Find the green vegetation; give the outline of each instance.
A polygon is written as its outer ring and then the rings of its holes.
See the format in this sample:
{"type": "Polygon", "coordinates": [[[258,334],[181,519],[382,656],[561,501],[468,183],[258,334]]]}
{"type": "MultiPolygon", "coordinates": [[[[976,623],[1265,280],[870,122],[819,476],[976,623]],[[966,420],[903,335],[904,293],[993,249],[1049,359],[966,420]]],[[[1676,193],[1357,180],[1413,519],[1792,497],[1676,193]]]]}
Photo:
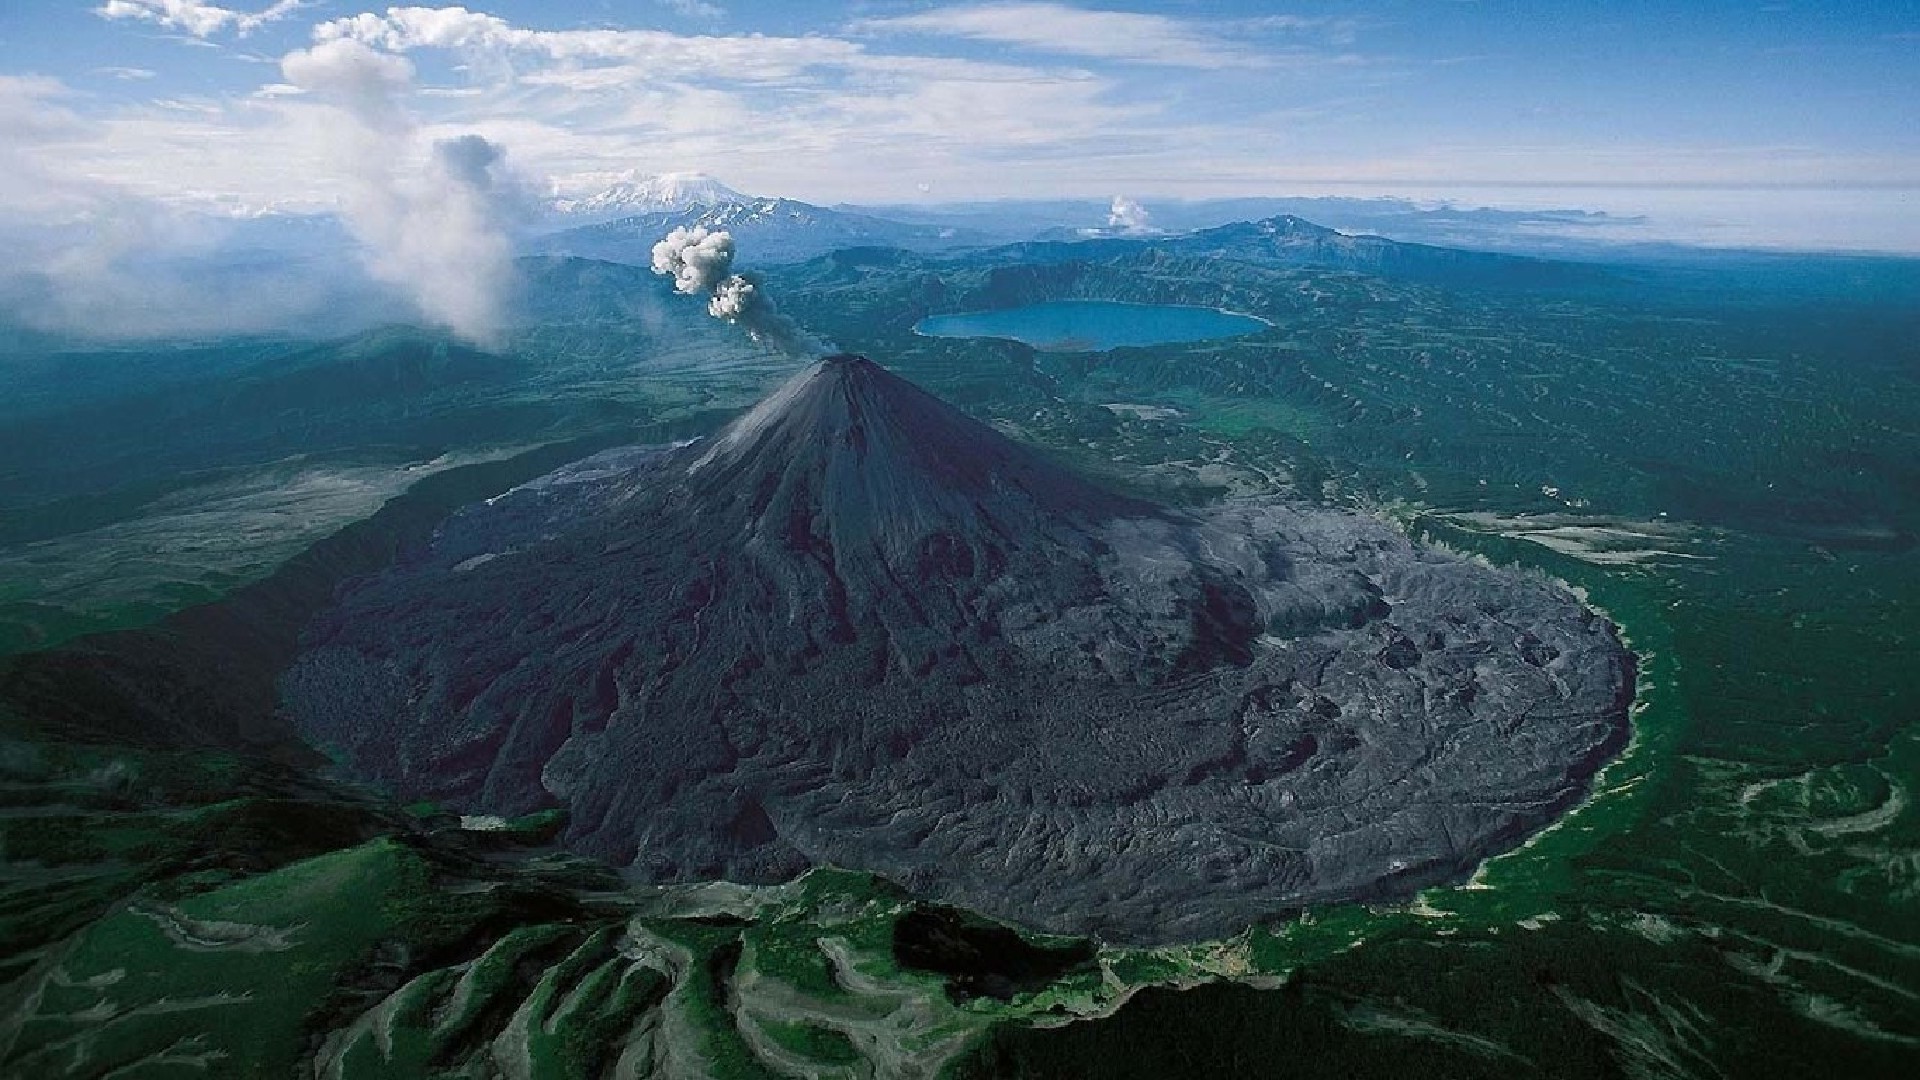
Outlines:
{"type": "Polygon", "coordinates": [[[839,1032],[807,1023],[773,1021],[762,1025],[761,1030],[783,1048],[805,1059],[827,1065],[852,1065],[863,1060],[847,1036],[839,1032]]]}
{"type": "MultiPolygon", "coordinates": [[[[392,805],[247,755],[46,742],[28,717],[6,717],[0,768],[0,1075],[253,1076],[590,1075],[672,1059],[723,1077],[857,1072],[1035,1076],[1298,1075],[1337,1062],[1351,1076],[1909,1076],[1920,1057],[1920,664],[1919,306],[1896,288],[1859,299],[1757,283],[1723,288],[1642,271],[1557,293],[1455,289],[1229,261],[1125,257],[998,278],[985,262],[916,260],[865,268],[828,260],[779,271],[767,286],[809,326],[1108,480],[1174,500],[1276,491],[1388,513],[1419,537],[1568,581],[1617,622],[1642,661],[1634,743],[1563,822],[1482,868],[1471,884],[1398,902],[1310,911],[1224,941],[1158,950],[1101,950],[1094,965],[1009,998],[952,996],[947,976],[901,964],[894,935],[913,898],[884,881],[828,868],[777,888],[623,893],[604,871],[544,850],[552,819],[471,835],[440,807],[392,805]],[[1275,328],[1246,340],[1075,355],[911,335],[928,311],[1069,296],[1216,304],[1263,315],[1275,328]]],[[[48,382],[22,400],[0,455],[21,476],[54,445],[75,447],[60,467],[0,500],[0,650],[151,620],[262,578],[320,533],[368,514],[429,461],[460,490],[459,461],[567,438],[698,433],[790,364],[688,322],[691,344],[649,352],[643,334],[584,301],[528,333],[510,362],[437,353],[404,334],[310,352],[270,345],[184,353],[193,369],[172,381],[120,381],[81,401],[48,382]],[[196,396],[239,373],[266,420],[197,427],[196,396]],[[294,457],[360,486],[354,500],[302,501],[294,457]],[[360,387],[293,425],[298,397],[331,377],[360,387]],[[284,510],[308,515],[296,535],[233,528],[284,510]],[[414,357],[414,382],[377,379],[377,356],[414,357]]]]}
{"type": "MultiPolygon", "coordinates": [[[[1108,966],[1125,981],[1286,975],[1311,986],[1392,960],[1401,974],[1356,991],[1356,1004],[1319,1015],[1357,1075],[1384,1039],[1382,1070],[1473,1075],[1450,1056],[1412,1065],[1432,1044],[1354,1017],[1447,974],[1471,1001],[1511,991],[1524,1006],[1459,1016],[1458,1031],[1506,1047],[1543,1024],[1575,1024],[1596,1049],[1589,1059],[1533,1058],[1555,1075],[1643,1068],[1789,1075],[1846,1066],[1853,1075],[1903,1075],[1920,1055],[1920,948],[1912,919],[1920,820],[1913,806],[1920,670],[1910,659],[1920,628],[1920,489],[1915,307],[1736,284],[1638,282],[1555,294],[1446,291],[1318,272],[1233,269],[1193,272],[1183,299],[1253,280],[1267,290],[1252,310],[1277,324],[1257,341],[1079,355],[977,349],[970,368],[946,348],[848,324],[842,344],[898,359],[902,371],[1099,471],[1123,460],[1134,473],[1228,492],[1282,490],[1391,511],[1419,535],[1505,563],[1534,567],[1579,586],[1618,623],[1643,660],[1635,742],[1580,810],[1521,850],[1488,863],[1470,888],[1431,890],[1413,905],[1326,911],[1185,954],[1120,954],[1108,966]],[[1504,957],[1542,938],[1593,974],[1589,995],[1521,994],[1504,957]],[[1674,1016],[1722,1033],[1656,1067],[1635,1056],[1674,1016]],[[1047,373],[1052,399],[1034,407],[1017,374],[1024,363],[1047,373]]],[[[1289,1074],[1229,1049],[1261,1044],[1219,1003],[1170,1010],[1149,994],[1105,1024],[1006,1035],[1006,1067],[1057,1075],[1171,1075],[1184,1071],[1289,1074]]],[[[1035,285],[1039,295],[1131,297],[1128,281],[1154,267],[1121,259],[1035,285]]],[[[1288,997],[1244,996],[1263,1031],[1293,1031],[1288,997]]],[[[952,307],[969,306],[973,268],[937,269],[952,307]]]]}
{"type": "Polygon", "coordinates": [[[44,1075],[94,1075],[147,1062],[158,1065],[218,1062],[239,1074],[286,1074],[295,1066],[305,1018],[317,1002],[325,1000],[342,970],[396,928],[396,906],[426,871],[415,856],[391,841],[380,841],[319,857],[171,904],[140,900],[95,923],[57,950],[30,979],[35,985],[10,1018],[8,1056],[16,1070],[44,1075]]]}

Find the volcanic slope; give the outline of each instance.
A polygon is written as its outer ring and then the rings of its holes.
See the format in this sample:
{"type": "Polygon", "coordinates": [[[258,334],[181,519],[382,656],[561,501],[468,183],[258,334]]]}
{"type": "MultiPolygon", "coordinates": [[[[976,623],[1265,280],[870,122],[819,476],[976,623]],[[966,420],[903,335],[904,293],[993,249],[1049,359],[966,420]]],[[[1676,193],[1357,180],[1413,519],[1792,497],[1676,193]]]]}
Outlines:
{"type": "Polygon", "coordinates": [[[570,811],[565,841],[648,880],[781,880],[817,863],[869,870],[928,895],[1041,929],[1144,944],[1219,937],[1301,904],[1396,895],[1464,872],[1568,807],[1624,737],[1634,669],[1610,626],[1549,580],[1494,569],[1419,546],[1372,517],[1258,500],[1178,512],[1104,491],[861,357],[837,356],[814,364],[714,438],[675,448],[610,450],[454,516],[427,550],[350,588],[308,630],[302,655],[281,682],[288,715],[353,774],[472,813],[515,814],[558,805],[570,811]]]}

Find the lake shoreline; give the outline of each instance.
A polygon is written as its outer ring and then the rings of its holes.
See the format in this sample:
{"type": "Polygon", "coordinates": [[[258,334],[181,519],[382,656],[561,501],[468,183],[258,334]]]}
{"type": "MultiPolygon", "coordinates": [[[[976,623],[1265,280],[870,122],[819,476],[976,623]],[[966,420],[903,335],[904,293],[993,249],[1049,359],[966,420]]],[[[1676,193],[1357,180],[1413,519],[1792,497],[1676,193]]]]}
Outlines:
{"type": "Polygon", "coordinates": [[[1150,303],[1093,299],[1061,299],[986,310],[932,314],[920,320],[911,328],[914,336],[955,340],[1011,340],[1043,352],[1104,352],[1119,348],[1192,343],[1245,337],[1275,327],[1275,322],[1254,314],[1205,305],[1150,303]],[[1098,320],[1102,312],[1123,313],[1129,320],[1103,334],[1075,324],[1098,320]],[[1157,316],[1184,320],[1186,324],[1159,334],[1143,326],[1157,316]],[[1195,320],[1197,316],[1219,320],[1218,325],[1199,325],[1195,320]],[[1047,316],[1059,317],[1060,326],[1046,326],[1047,316]],[[1022,319],[1036,320],[1033,325],[1019,325],[1022,319]]]}

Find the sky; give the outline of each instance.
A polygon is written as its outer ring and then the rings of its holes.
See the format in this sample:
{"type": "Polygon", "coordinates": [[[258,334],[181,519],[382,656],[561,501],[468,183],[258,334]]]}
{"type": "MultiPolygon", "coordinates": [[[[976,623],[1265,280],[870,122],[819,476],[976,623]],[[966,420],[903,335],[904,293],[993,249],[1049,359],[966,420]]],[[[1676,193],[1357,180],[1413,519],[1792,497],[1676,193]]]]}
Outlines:
{"type": "Polygon", "coordinates": [[[367,155],[431,171],[437,143],[478,134],[516,185],[548,195],[584,195],[626,175],[703,170],[742,190],[827,202],[957,201],[1009,197],[1184,197],[1370,193],[1520,207],[1563,206],[1705,214],[1736,205],[1747,218],[1795,217],[1757,239],[1804,247],[1920,249],[1920,2],[1827,2],[1396,0],[1377,2],[788,2],[784,0],[476,0],[477,7],[369,7],[347,0],[5,0],[0,5],[0,219],[62,220],[134,200],[235,214],[329,209],[365,190],[367,155]]]}

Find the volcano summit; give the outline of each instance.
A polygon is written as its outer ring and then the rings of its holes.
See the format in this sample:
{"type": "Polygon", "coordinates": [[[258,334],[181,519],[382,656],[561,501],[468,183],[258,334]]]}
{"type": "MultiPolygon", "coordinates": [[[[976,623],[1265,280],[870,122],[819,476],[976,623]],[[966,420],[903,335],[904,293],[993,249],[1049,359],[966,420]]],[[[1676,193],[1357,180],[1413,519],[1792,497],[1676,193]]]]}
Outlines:
{"type": "Polygon", "coordinates": [[[870,870],[924,894],[1042,929],[1142,944],[1219,937],[1301,904],[1396,895],[1464,872],[1565,810],[1624,738],[1634,665],[1607,624],[1555,584],[1425,549],[1371,517],[1258,500],[1179,512],[1105,491],[862,358],[841,355],[816,363],[714,438],[677,448],[605,452],[454,516],[427,550],[348,589],[313,627],[281,690],[294,722],[356,775],[475,814],[568,809],[567,845],[615,861],[643,881],[784,879],[818,863],[870,870]]]}

